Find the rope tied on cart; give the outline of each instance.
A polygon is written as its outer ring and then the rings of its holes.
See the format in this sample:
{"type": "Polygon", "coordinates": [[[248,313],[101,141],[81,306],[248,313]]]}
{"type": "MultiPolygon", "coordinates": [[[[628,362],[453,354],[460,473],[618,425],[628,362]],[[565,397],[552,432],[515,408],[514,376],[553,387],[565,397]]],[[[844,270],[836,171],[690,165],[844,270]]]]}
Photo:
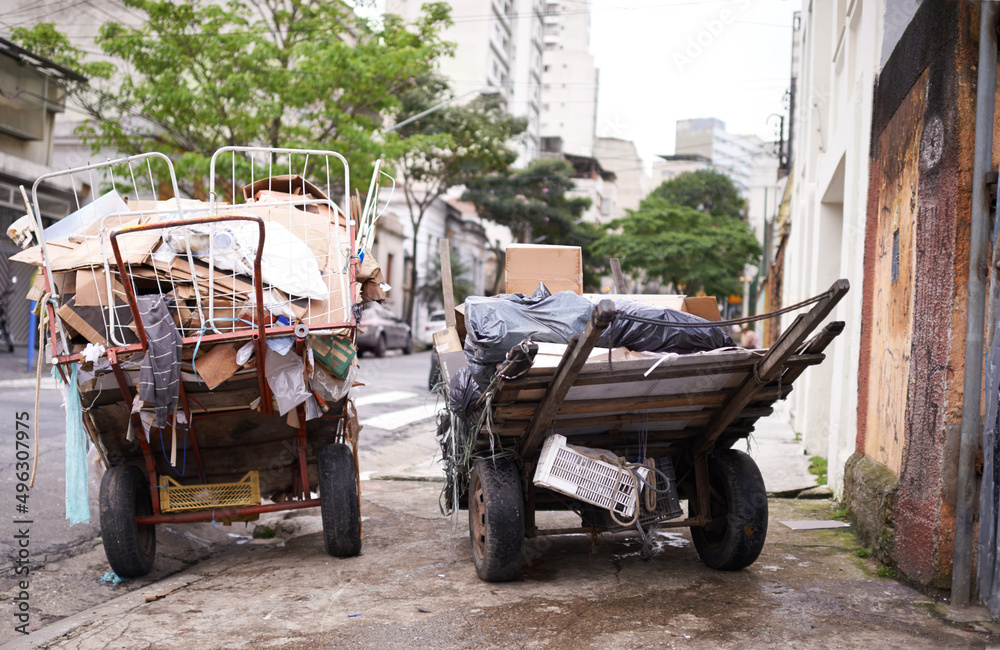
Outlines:
{"type": "Polygon", "coordinates": [[[39,423],[41,384],[42,369],[45,357],[45,346],[46,340],[44,333],[49,321],[49,311],[45,308],[50,302],[55,308],[59,307],[57,300],[49,293],[44,293],[37,306],[39,312],[38,323],[39,330],[38,335],[39,347],[36,374],[34,420],[34,450],[32,466],[28,487],[33,488],[37,472],[38,460],[40,450],[39,437],[39,423]]]}
{"type": "Polygon", "coordinates": [[[742,318],[719,321],[712,321],[689,323],[658,319],[623,313],[616,311],[615,318],[656,326],[668,326],[673,328],[690,329],[703,328],[707,326],[714,327],[723,327],[767,320],[795,311],[829,298],[833,296],[835,292],[831,289],[795,304],[767,313],[742,318]]]}

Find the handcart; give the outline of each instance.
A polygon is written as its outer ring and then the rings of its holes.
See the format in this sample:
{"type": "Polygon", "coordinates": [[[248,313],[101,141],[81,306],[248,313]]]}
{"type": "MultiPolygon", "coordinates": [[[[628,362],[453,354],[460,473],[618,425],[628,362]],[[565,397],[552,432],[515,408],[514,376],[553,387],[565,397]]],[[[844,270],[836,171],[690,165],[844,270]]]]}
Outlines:
{"type": "Polygon", "coordinates": [[[148,574],[154,563],[157,524],[191,522],[231,523],[257,520],[262,513],[320,507],[326,550],[338,558],[359,555],[362,542],[358,464],[358,422],[349,392],[355,376],[356,305],[360,302],[361,269],[375,261],[362,261],[371,238],[379,176],[378,163],[365,209],[351,202],[347,161],[336,152],[227,146],[212,157],[208,201],[182,200],[171,159],[156,153],[133,156],[43,176],[34,185],[34,215],[39,215],[37,185],[58,175],[76,194],[108,186],[115,189],[44,231],[36,218],[39,245],[20,253],[42,268],[38,285],[54,362],[72,394],[78,390],[83,426],[105,469],[100,488],[100,526],[108,562],[120,577],[148,574]],[[329,198],[333,190],[344,192],[340,207],[329,198]],[[323,178],[318,187],[309,178],[323,178]]]}
{"type": "MultiPolygon", "coordinates": [[[[438,429],[448,473],[444,510],[467,506],[474,565],[481,580],[508,581],[522,573],[525,539],[558,534],[598,533],[636,529],[689,527],[696,551],[707,567],[723,570],[741,569],[755,562],[763,547],[768,523],[767,497],[762,473],[749,455],[732,447],[750,436],[758,419],[772,413],[772,404],[787,396],[805,368],[823,362],[825,349],[843,330],[844,322],[831,322],[811,337],[849,288],[847,280],[837,280],[828,291],[808,301],[809,311],[798,316],[769,349],[755,350],[731,347],[687,354],[633,354],[618,350],[594,350],[602,331],[620,315],[610,298],[596,304],[581,335],[570,340],[557,362],[541,363],[540,345],[527,340],[511,349],[477,402],[455,416],[455,386],[451,386],[451,418],[438,429]],[[544,529],[536,524],[536,511],[569,510],[580,514],[582,524],[576,528],[544,529]],[[686,518],[679,500],[689,503],[686,518]]],[[[440,355],[447,382],[464,361],[440,355]]]]}

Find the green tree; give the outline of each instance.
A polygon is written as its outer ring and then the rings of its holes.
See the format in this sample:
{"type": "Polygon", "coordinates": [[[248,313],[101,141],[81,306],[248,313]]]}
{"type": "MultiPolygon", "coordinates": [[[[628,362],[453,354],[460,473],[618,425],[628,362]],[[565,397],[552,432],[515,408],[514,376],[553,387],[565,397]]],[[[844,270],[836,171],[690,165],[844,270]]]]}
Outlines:
{"type": "Polygon", "coordinates": [[[594,253],[605,258],[618,257],[625,272],[644,273],[646,278],[672,284],[676,291],[692,295],[702,290],[710,295],[725,296],[743,292],[738,277],[743,274],[745,265],[758,263],[761,250],[758,242],[746,223],[737,217],[715,215],[670,202],[654,192],[626,217],[611,222],[605,235],[594,244],[594,253]]]}
{"type": "MultiPolygon", "coordinates": [[[[523,131],[526,125],[523,119],[512,117],[505,112],[502,100],[494,96],[480,96],[468,104],[451,106],[429,114],[393,133],[387,134],[386,142],[390,145],[399,144],[400,154],[396,160],[396,168],[409,213],[412,237],[412,259],[417,260],[418,235],[429,208],[451,188],[469,183],[477,177],[506,171],[517,157],[510,145],[512,139],[523,131]]],[[[415,115],[446,100],[446,86],[438,77],[426,76],[420,85],[404,95],[400,121],[410,115],[415,115]]],[[[415,293],[407,303],[405,314],[406,322],[412,322],[415,293]]],[[[415,263],[411,268],[410,287],[417,287],[418,269],[415,263]]]]}
{"type": "Polygon", "coordinates": [[[463,199],[473,203],[481,217],[509,227],[519,241],[582,247],[584,260],[584,285],[594,288],[598,282],[595,263],[591,256],[591,244],[598,239],[600,232],[593,224],[580,222],[582,215],[591,203],[588,198],[568,196],[568,192],[574,189],[572,164],[561,158],[542,158],[532,161],[526,169],[506,174],[498,174],[474,178],[468,183],[463,199]]]}
{"type": "Polygon", "coordinates": [[[651,193],[671,203],[691,208],[718,216],[726,216],[746,220],[746,203],[731,180],[727,175],[713,170],[704,169],[691,172],[685,172],[670,180],[664,182],[651,193]]]}
{"type": "Polygon", "coordinates": [[[413,88],[453,46],[440,38],[440,31],[451,23],[447,3],[425,4],[423,16],[411,26],[391,14],[377,25],[358,17],[347,3],[318,0],[232,0],[223,4],[208,0],[121,0],[128,9],[146,15],[143,24],[133,28],[111,20],[102,26],[95,41],[111,63],[87,63],[82,50],[75,47],[49,23],[14,31],[13,37],[27,48],[91,77],[90,83],[70,89],[89,118],[77,132],[95,151],[107,146],[128,155],[153,150],[168,154],[175,162],[182,190],[197,198],[205,197],[210,155],[218,148],[232,145],[335,149],[348,159],[357,186],[368,188],[363,173],[380,153],[392,158],[402,152],[401,142],[379,143],[371,137],[386,117],[401,109],[400,95],[413,88]]]}

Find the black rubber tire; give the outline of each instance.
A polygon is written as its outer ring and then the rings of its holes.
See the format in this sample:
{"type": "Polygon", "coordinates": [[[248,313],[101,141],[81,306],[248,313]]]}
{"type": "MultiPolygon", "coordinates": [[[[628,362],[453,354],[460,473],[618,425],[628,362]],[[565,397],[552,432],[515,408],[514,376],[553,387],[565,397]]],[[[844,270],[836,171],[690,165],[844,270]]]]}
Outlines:
{"type": "Polygon", "coordinates": [[[401,352],[405,355],[411,355],[414,349],[413,344],[412,336],[408,335],[406,342],[401,352]]]}
{"type": "Polygon", "coordinates": [[[105,473],[100,486],[100,524],[104,549],[112,570],[121,577],[132,578],[143,576],[150,572],[154,562],[156,546],[156,532],[154,524],[137,525],[136,516],[153,514],[148,477],[141,469],[133,465],[110,467],[105,473]]]}
{"type": "Polygon", "coordinates": [[[318,460],[320,505],[326,551],[333,557],[352,557],[360,554],[362,545],[361,517],[358,497],[359,489],[352,450],[347,444],[338,443],[326,445],[320,450],[318,460]]]}
{"type": "MultiPolygon", "coordinates": [[[[736,570],[744,568],[756,561],[764,546],[768,524],[768,506],[765,485],[758,467],[752,458],[744,452],[731,449],[718,451],[708,461],[709,480],[711,487],[711,512],[713,520],[707,527],[691,527],[691,536],[699,556],[708,567],[720,570],[736,570]]],[[[696,508],[692,498],[689,507],[693,517],[696,508]]]]}
{"type": "Polygon", "coordinates": [[[473,560],[478,575],[483,581],[500,582],[512,580],[519,575],[523,564],[523,551],[525,535],[523,493],[519,469],[515,462],[505,457],[480,459],[475,462],[470,480],[469,493],[469,521],[473,560]]]}
{"type": "Polygon", "coordinates": [[[375,348],[373,350],[373,354],[376,358],[380,358],[384,357],[387,351],[387,345],[384,333],[383,335],[381,333],[377,339],[375,348]]]}

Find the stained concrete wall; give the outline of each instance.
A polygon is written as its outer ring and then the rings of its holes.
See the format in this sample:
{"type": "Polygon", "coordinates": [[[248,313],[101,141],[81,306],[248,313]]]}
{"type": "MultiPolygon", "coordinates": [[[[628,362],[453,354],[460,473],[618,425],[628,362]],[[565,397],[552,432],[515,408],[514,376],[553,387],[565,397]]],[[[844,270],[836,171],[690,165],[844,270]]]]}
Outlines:
{"type": "MultiPolygon", "coordinates": [[[[961,418],[968,253],[975,100],[975,67],[978,48],[971,35],[978,33],[978,7],[966,3],[938,2],[922,4],[890,55],[876,83],[873,110],[871,174],[865,244],[862,341],[859,378],[857,451],[899,476],[892,511],[895,528],[891,558],[908,578],[920,583],[945,587],[949,581],[953,543],[957,443],[961,418]],[[899,239],[899,278],[892,281],[892,239],[899,239]]],[[[849,504],[858,508],[872,495],[855,490],[849,504]]]]}

